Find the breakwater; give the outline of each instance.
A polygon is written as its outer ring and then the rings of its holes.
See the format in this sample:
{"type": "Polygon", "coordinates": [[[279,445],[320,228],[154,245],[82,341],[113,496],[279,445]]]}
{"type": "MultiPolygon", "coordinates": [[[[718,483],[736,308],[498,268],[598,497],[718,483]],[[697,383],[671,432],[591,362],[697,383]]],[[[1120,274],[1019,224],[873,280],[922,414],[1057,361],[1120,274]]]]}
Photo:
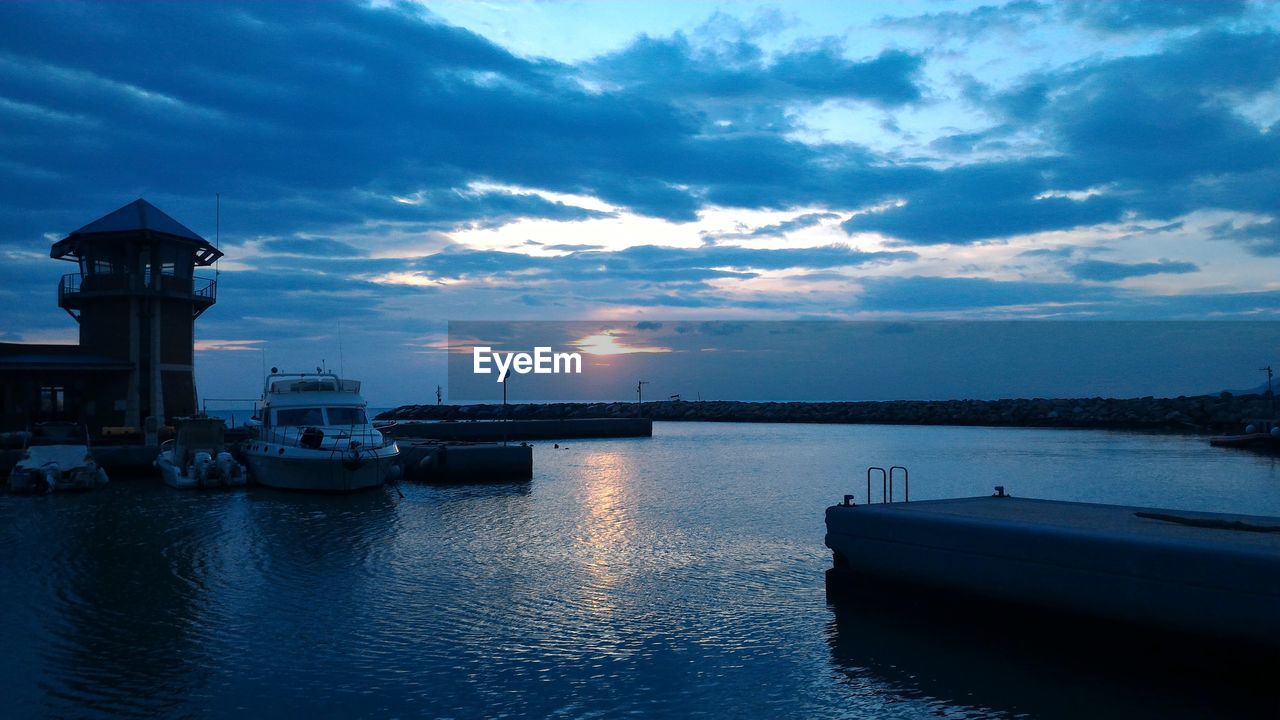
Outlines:
{"type": "Polygon", "coordinates": [[[602,417],[596,416],[576,419],[530,419],[490,420],[479,419],[465,422],[457,422],[451,419],[432,421],[404,421],[386,429],[386,433],[395,438],[445,440],[449,441],[484,442],[519,440],[547,440],[577,438],[647,437],[652,435],[652,419],[631,417],[602,417]]]}
{"type": "Polygon", "coordinates": [[[443,405],[407,405],[380,414],[379,419],[412,420],[547,420],[640,417],[661,421],[946,425],[1168,430],[1215,432],[1237,432],[1245,419],[1269,416],[1269,399],[1262,395],[1224,394],[1170,398],[1104,398],[911,401],[812,402],[668,401],[637,403],[579,403],[443,405]]]}

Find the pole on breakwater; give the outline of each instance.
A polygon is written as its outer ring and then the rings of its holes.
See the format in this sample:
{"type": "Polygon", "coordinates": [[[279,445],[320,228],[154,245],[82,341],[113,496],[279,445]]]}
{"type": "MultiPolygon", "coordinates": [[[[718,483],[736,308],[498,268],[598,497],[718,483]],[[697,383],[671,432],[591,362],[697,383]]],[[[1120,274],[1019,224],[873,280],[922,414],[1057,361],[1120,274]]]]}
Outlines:
{"type": "Polygon", "coordinates": [[[1259,369],[1267,374],[1267,395],[1269,407],[1269,415],[1274,418],[1275,415],[1275,399],[1272,382],[1273,374],[1273,368],[1269,365],[1261,369],[1259,369]]]}

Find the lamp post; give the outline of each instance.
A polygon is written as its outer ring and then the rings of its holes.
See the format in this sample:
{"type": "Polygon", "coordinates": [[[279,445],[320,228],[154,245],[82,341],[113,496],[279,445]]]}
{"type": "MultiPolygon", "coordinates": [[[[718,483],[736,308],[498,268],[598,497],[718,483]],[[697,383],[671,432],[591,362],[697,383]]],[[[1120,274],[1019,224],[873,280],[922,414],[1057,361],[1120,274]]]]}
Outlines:
{"type": "Polygon", "coordinates": [[[509,423],[513,421],[507,403],[507,387],[511,376],[509,375],[502,381],[503,403],[503,415],[505,420],[503,430],[503,445],[507,445],[509,433],[509,423]]]}
{"type": "Polygon", "coordinates": [[[1275,398],[1272,383],[1273,373],[1273,369],[1270,365],[1259,369],[1267,374],[1267,395],[1269,406],[1269,413],[1273,418],[1275,415],[1275,398]]]}
{"type": "Polygon", "coordinates": [[[639,380],[636,387],[638,402],[638,416],[643,417],[642,404],[643,404],[642,393],[643,385],[650,383],[647,381],[639,380]]]}

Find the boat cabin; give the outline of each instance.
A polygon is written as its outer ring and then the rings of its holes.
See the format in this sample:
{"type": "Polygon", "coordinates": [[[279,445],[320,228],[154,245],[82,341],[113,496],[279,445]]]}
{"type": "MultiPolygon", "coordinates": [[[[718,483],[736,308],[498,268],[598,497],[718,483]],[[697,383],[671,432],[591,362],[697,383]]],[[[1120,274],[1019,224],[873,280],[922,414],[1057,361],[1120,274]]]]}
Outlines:
{"type": "Polygon", "coordinates": [[[331,373],[297,374],[282,375],[274,372],[268,380],[263,400],[262,423],[265,427],[290,428],[367,426],[369,422],[365,409],[366,402],[360,394],[360,381],[342,379],[331,373]]]}

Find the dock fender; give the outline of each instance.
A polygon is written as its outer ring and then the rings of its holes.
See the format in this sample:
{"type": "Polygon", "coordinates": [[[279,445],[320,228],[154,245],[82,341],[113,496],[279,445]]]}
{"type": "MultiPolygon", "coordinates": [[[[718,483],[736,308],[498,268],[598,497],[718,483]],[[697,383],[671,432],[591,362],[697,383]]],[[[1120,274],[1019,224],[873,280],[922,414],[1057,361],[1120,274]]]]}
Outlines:
{"type": "Polygon", "coordinates": [[[365,463],[366,459],[362,453],[360,447],[357,443],[352,443],[348,452],[344,454],[342,462],[344,468],[349,471],[355,471],[362,467],[365,463]]]}
{"type": "Polygon", "coordinates": [[[438,468],[439,462],[440,450],[425,453],[416,465],[417,470],[424,472],[430,472],[434,471],[438,468]]]}

